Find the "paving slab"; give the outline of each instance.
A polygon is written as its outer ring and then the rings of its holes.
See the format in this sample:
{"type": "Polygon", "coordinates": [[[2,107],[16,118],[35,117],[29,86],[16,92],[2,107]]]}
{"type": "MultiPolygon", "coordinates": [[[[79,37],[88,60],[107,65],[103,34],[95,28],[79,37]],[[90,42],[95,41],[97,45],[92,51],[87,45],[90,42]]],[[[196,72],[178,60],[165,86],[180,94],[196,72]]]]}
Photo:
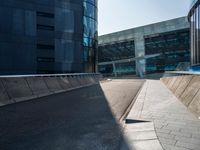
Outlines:
{"type": "MultiPolygon", "coordinates": [[[[151,121],[154,125],[156,134],[160,143],[165,150],[200,150],[200,120],[189,111],[183,103],[179,101],[176,97],[161,81],[153,80],[147,80],[136,101],[127,118],[132,119],[136,118],[139,120],[147,121],[151,121]]],[[[191,80],[190,76],[187,81],[191,80]]]]}
{"type": "Polygon", "coordinates": [[[160,145],[159,141],[157,140],[147,140],[143,141],[134,141],[130,144],[128,148],[126,146],[122,145],[121,150],[163,150],[161,146],[160,145]]]}
{"type": "Polygon", "coordinates": [[[140,140],[144,140],[157,139],[157,137],[154,131],[140,131],[136,132],[134,131],[130,132],[129,131],[125,132],[126,135],[129,139],[130,141],[134,140],[132,141],[140,140]],[[132,136],[133,135],[135,136],[132,136]]]}
{"type": "Polygon", "coordinates": [[[148,122],[150,123],[140,123],[126,124],[126,128],[123,130],[126,131],[138,132],[149,131],[154,131],[154,126],[153,122],[148,122]]]}

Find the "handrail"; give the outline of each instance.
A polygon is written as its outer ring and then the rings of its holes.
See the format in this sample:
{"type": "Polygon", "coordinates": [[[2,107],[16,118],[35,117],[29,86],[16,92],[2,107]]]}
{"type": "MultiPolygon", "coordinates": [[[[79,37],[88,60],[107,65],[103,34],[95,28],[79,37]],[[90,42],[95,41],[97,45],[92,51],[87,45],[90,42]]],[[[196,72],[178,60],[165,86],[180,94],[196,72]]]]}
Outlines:
{"type": "Polygon", "coordinates": [[[200,75],[200,72],[196,72],[184,71],[166,71],[165,74],[171,74],[184,75],[200,75]]]}
{"type": "Polygon", "coordinates": [[[101,75],[98,73],[73,73],[69,74],[39,74],[25,75],[0,75],[0,78],[13,78],[28,77],[55,77],[70,76],[87,76],[92,75],[90,76],[101,75]]]}

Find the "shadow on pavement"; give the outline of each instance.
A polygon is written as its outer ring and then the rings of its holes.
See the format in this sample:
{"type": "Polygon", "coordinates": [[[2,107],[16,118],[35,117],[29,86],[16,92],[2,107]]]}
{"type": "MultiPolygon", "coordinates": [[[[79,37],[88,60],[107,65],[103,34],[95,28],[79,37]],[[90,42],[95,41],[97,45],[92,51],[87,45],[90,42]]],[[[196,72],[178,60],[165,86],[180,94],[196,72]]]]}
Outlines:
{"type": "Polygon", "coordinates": [[[116,150],[121,149],[121,143],[123,143],[123,150],[129,150],[129,147],[122,134],[121,128],[113,115],[101,88],[100,85],[93,85],[93,86],[51,96],[44,97],[39,99],[6,106],[0,108],[0,150],[116,150]]]}
{"type": "Polygon", "coordinates": [[[125,122],[127,124],[140,123],[145,123],[146,121],[146,123],[151,121],[140,120],[126,119],[125,122]]]}

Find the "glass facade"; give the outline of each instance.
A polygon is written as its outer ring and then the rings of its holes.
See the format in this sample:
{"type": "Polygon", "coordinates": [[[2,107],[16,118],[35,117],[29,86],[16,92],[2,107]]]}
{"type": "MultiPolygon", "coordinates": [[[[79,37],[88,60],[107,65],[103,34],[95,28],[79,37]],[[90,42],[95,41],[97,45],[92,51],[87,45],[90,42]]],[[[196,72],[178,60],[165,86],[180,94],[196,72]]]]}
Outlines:
{"type": "MultiPolygon", "coordinates": [[[[134,40],[128,40],[130,41],[125,41],[119,42],[119,41],[115,43],[111,43],[103,45],[99,45],[98,50],[98,59],[99,63],[104,62],[108,62],[120,60],[134,58],[135,56],[135,47],[134,40]]],[[[129,74],[135,74],[135,62],[128,62],[124,63],[116,63],[115,66],[116,67],[115,70],[116,71],[118,75],[129,74]]],[[[113,75],[113,65],[107,64],[109,65],[99,65],[98,68],[99,72],[103,73],[105,75],[113,75]]]]}
{"type": "Polygon", "coordinates": [[[200,70],[200,4],[199,6],[200,0],[196,0],[194,1],[195,0],[191,1],[192,5],[191,9],[188,16],[191,26],[191,64],[193,69],[196,70],[200,70]]]}
{"type": "Polygon", "coordinates": [[[192,6],[199,0],[191,0],[191,4],[190,5],[192,9],[192,6]]]}
{"type": "Polygon", "coordinates": [[[40,74],[63,73],[86,73],[95,72],[95,52],[97,48],[97,0],[10,0],[12,1],[3,0],[0,7],[0,18],[4,23],[0,23],[0,34],[7,38],[0,39],[0,74],[6,75],[15,74],[40,74]]]}
{"type": "Polygon", "coordinates": [[[158,72],[171,71],[175,70],[179,63],[184,62],[189,62],[190,58],[189,45],[189,30],[184,30],[180,30],[175,32],[163,33],[159,35],[151,37],[146,37],[145,40],[145,55],[157,54],[161,54],[159,56],[151,58],[146,60],[146,73],[153,73],[158,72]]]}
{"type": "Polygon", "coordinates": [[[97,0],[84,0],[84,16],[83,20],[84,24],[83,44],[84,48],[83,49],[83,54],[84,68],[85,72],[95,72],[96,68],[96,56],[97,56],[96,52],[98,45],[98,41],[97,22],[97,0]]]}

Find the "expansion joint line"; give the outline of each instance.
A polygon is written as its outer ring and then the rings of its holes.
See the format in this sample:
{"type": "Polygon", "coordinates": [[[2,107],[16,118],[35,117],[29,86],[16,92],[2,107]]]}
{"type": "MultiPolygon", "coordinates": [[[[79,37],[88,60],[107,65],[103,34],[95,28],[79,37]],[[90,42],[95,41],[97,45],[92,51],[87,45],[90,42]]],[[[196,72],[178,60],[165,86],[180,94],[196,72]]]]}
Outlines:
{"type": "Polygon", "coordinates": [[[147,79],[146,84],[144,98],[144,100],[142,104],[142,108],[139,116],[141,119],[142,115],[141,117],[144,107],[144,104],[146,99],[147,91],[147,90],[149,86],[149,81],[147,79]]]}

